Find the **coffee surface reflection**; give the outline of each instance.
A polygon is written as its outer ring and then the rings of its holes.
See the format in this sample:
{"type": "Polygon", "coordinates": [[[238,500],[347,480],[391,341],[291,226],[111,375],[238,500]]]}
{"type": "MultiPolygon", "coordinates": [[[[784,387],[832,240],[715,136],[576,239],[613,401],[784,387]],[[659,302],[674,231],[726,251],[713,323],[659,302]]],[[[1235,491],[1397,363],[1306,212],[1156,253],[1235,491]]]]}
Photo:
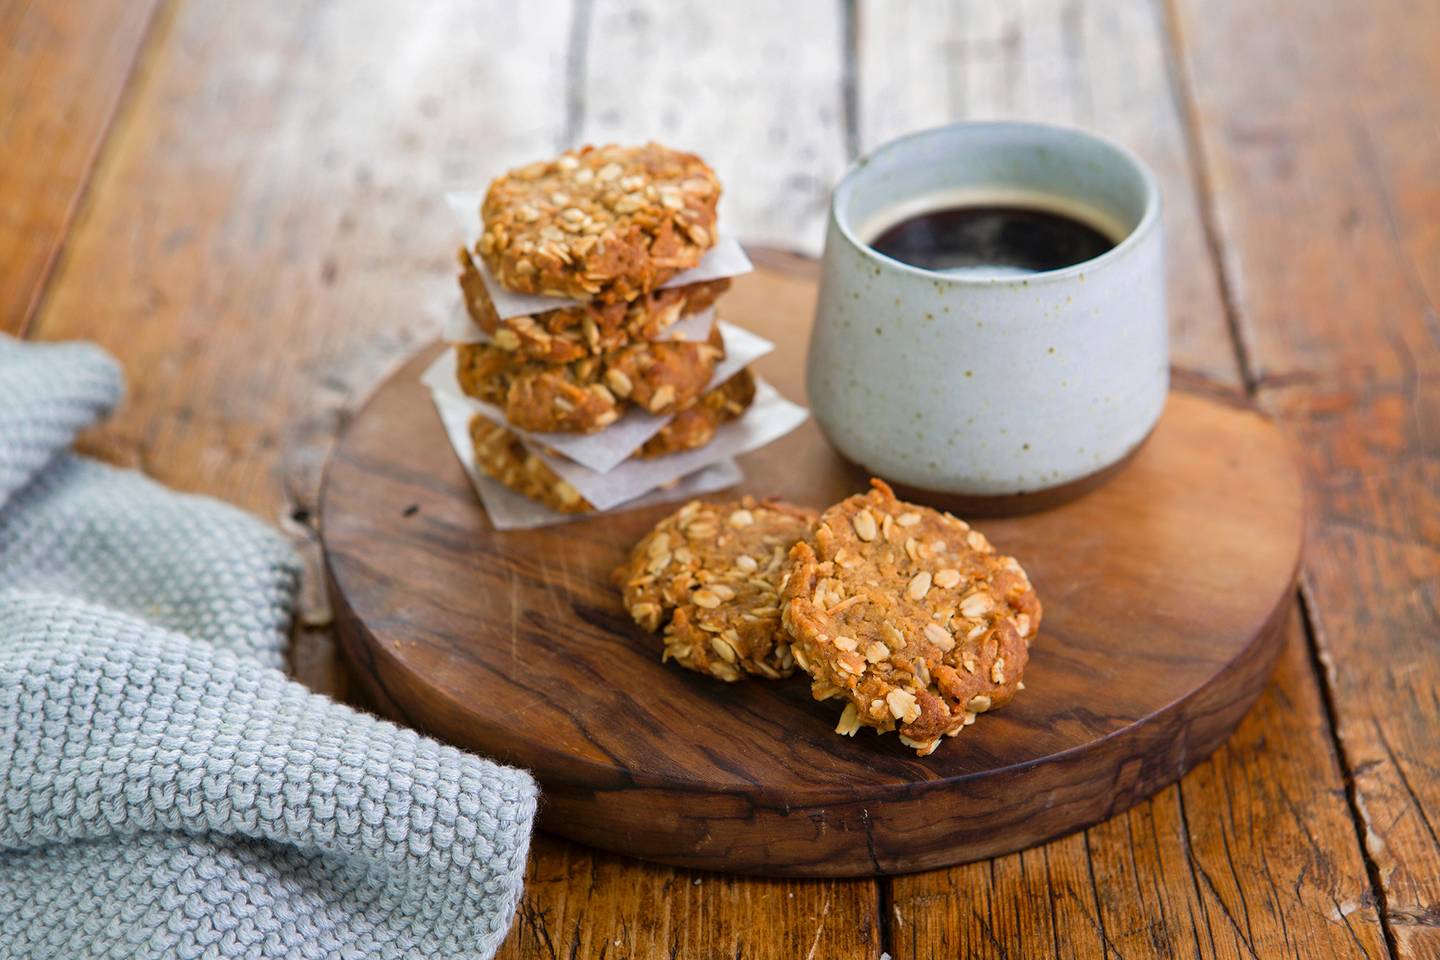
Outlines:
{"type": "Polygon", "coordinates": [[[962,205],[927,211],[907,218],[885,229],[868,244],[879,253],[913,266],[959,276],[1014,276],[1060,269],[1091,260],[1114,248],[1117,242],[1095,226],[1065,214],[1036,207],[1008,205],[962,205]]]}

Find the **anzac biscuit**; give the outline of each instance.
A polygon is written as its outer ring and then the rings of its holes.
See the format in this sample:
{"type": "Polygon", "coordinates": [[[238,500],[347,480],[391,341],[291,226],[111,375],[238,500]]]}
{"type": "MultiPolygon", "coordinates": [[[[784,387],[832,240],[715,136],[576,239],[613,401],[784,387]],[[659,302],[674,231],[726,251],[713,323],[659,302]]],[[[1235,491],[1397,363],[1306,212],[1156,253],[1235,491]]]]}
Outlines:
{"type": "Polygon", "coordinates": [[[693,501],[662,521],[635,546],[628,561],[615,572],[627,610],[641,627],[653,632],[664,628],[664,660],[673,660],[685,667],[727,681],[738,681],[745,673],[776,679],[793,673],[794,663],[787,637],[781,629],[777,595],[790,546],[813,530],[815,512],[776,502],[760,503],[749,497],[722,505],[693,501]]]}
{"type": "Polygon", "coordinates": [[[792,548],[782,598],[783,619],[797,663],[811,675],[815,699],[846,699],[836,732],[851,735],[863,724],[884,732],[898,728],[901,740],[923,757],[935,749],[943,735],[956,735],[980,713],[1006,705],[1016,694],[1041,617],[1041,605],[1023,569],[1013,558],[997,555],[984,536],[954,516],[900,502],[885,483],[873,479],[871,492],[846,499],[823,513],[813,538],[792,548]]]}
{"type": "MultiPolygon", "coordinates": [[[[590,512],[594,509],[568,482],[554,473],[544,460],[529,450],[515,433],[483,416],[475,416],[470,422],[470,433],[475,447],[477,468],[511,489],[561,512],[569,513],[590,512]]],[[[704,446],[713,437],[716,426],[742,414],[754,396],[754,381],[748,370],[744,370],[706,394],[690,409],[679,414],[635,454],[636,458],[649,459],[704,446]]]]}
{"type": "Polygon", "coordinates": [[[720,425],[740,417],[753,402],[755,391],[753,375],[746,368],[703,396],[692,406],[678,413],[635,454],[639,459],[648,459],[699,448],[709,443],[720,425]]]}
{"type": "Polygon", "coordinates": [[[478,414],[470,421],[470,431],[475,450],[475,466],[483,473],[497,480],[510,489],[562,513],[583,513],[593,511],[593,506],[581,497],[574,487],[554,473],[542,459],[526,448],[514,433],[478,414]]]}
{"type": "Polygon", "coordinates": [[[504,287],[519,292],[613,303],[629,301],[658,288],[677,273],[695,267],[715,241],[716,206],[721,190],[714,173],[699,157],[651,143],[640,147],[621,146],[587,147],[510,171],[491,183],[481,208],[484,230],[475,250],[504,287]]]}
{"type": "Polygon", "coordinates": [[[529,364],[517,362],[512,355],[489,343],[457,344],[457,379],[463,393],[501,408],[511,425],[534,432],[595,432],[619,419],[623,405],[599,380],[599,358],[587,358],[568,365],[529,364]]]}
{"type": "Polygon", "coordinates": [[[695,404],[708,387],[717,362],[724,357],[724,342],[718,324],[713,324],[708,341],[698,342],[678,340],[634,343],[606,356],[603,378],[605,384],[615,395],[652,414],[666,415],[686,409],[695,404]]]}
{"type": "Polygon", "coordinates": [[[629,303],[604,304],[592,303],[501,319],[467,250],[460,250],[460,281],[468,314],[476,324],[498,346],[522,359],[559,364],[618,349],[635,341],[659,339],[669,327],[683,317],[691,316],[710,308],[731,283],[727,278],[659,290],[641,296],[629,303]]]}
{"type": "Polygon", "coordinates": [[[530,432],[597,432],[617,420],[629,404],[656,414],[670,414],[695,404],[711,380],[716,362],[725,354],[718,325],[713,325],[708,341],[643,341],[602,356],[589,356],[561,365],[522,360],[492,343],[457,344],[457,378],[463,393],[502,408],[509,424],[530,432]]]}

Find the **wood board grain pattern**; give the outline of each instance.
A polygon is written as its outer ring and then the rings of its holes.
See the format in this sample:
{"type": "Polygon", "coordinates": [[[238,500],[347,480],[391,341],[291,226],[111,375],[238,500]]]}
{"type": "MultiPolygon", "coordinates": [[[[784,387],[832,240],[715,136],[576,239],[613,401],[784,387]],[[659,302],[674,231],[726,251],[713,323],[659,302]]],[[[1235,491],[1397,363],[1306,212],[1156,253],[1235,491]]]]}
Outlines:
{"type": "Polygon", "coordinates": [[[844,69],[842,5],[831,0],[773,3],[755,0],[719,4],[673,3],[662,0],[593,0],[584,59],[583,107],[576,143],[656,139],[701,153],[717,170],[725,186],[720,209],[720,226],[750,242],[795,248],[812,255],[820,253],[830,188],[848,163],[842,85],[844,69]]]}
{"type": "MultiPolygon", "coordinates": [[[[1023,561],[1048,602],[1045,634],[1027,670],[1028,694],[921,762],[889,738],[833,736],[835,709],[812,701],[805,683],[722,684],[658,662],[652,641],[631,624],[608,577],[630,543],[671,506],[624,512],[533,531],[493,532],[447,442],[418,374],[435,354],[429,349],[388,380],[350,424],[327,470],[322,510],[327,562],[342,640],[363,684],[386,712],[445,739],[533,769],[547,793],[547,828],[604,848],[685,866],[780,875],[827,876],[907,872],[1021,848],[1108,817],[1168,784],[1215,747],[1257,695],[1272,664],[1298,561],[1300,521],[1297,481],[1274,429],[1251,411],[1175,393],[1156,432],[1132,464],[1105,487],[1064,507],[1030,517],[986,520],[986,534],[1023,561]]],[[[764,270],[739,279],[725,305],[731,320],[766,332],[778,346],[758,367],[782,392],[799,396],[815,283],[764,270]]],[[[812,424],[745,459],[747,491],[820,506],[861,488],[864,477],[841,461],[812,424]]]]}
{"type": "Polygon", "coordinates": [[[1213,213],[1258,398],[1290,431],[1306,467],[1310,545],[1302,581],[1345,763],[1397,953],[1403,957],[1440,956],[1440,781],[1434,762],[1435,730],[1440,723],[1440,663],[1434,638],[1440,633],[1440,462],[1435,425],[1440,414],[1440,232],[1440,196],[1434,171],[1440,167],[1440,63],[1434,55],[1440,12],[1433,5],[1369,4],[1361,11],[1342,3],[1206,4],[1175,2],[1177,32],[1196,106],[1196,131],[1213,199],[1213,213]]]}
{"type": "Polygon", "coordinates": [[[32,3],[19,0],[0,2],[0,143],[0,262],[5,266],[0,281],[0,332],[20,334],[27,326],[86,185],[96,153],[104,139],[151,20],[155,0],[98,0],[92,3],[32,3]]]}

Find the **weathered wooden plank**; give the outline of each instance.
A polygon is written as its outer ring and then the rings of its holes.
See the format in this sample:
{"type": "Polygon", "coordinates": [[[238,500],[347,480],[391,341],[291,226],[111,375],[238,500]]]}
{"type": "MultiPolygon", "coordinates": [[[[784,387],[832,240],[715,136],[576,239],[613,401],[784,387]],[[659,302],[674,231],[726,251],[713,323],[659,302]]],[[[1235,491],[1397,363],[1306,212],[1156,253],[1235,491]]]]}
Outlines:
{"type": "MultiPolygon", "coordinates": [[[[32,334],[45,339],[89,337],[117,353],[130,374],[130,401],[97,442],[111,458],[144,466],[165,483],[217,494],[275,520],[312,521],[322,458],[349,410],[386,368],[438,330],[438,309],[455,295],[453,252],[459,238],[441,197],[445,185],[471,183],[494,166],[553,149],[564,123],[565,41],[507,4],[434,3],[414,10],[387,3],[183,4],[158,22],[128,109],[96,168],[87,215],[74,232],[32,334]]],[[[564,22],[569,3],[556,2],[550,14],[564,22]]]]}
{"type": "Polygon", "coordinates": [[[1387,948],[1332,743],[1331,734],[1298,614],[1289,625],[1289,643],[1274,681],[1249,718],[1211,760],[1181,782],[1183,834],[1188,836],[1190,867],[1218,956],[1386,957],[1387,948]]]}
{"type": "MultiPolygon", "coordinates": [[[[1085,833],[1018,856],[892,881],[891,941],[897,956],[962,955],[1197,956],[1384,956],[1384,948],[1313,671],[1297,634],[1263,698],[1229,744],[1179,786],[1085,833]]],[[[1031,1],[1016,5],[947,4],[938,15],[934,4],[861,3],[858,86],[861,139],[867,149],[891,136],[958,118],[1012,117],[1075,124],[1099,130],[1135,148],[1154,166],[1166,192],[1173,344],[1177,364],[1208,379],[1237,384],[1240,378],[1214,259],[1208,246],[1184,120],[1170,85],[1165,13],[1152,3],[1063,3],[1031,1]]]]}
{"type": "Polygon", "coordinates": [[[672,3],[661,0],[594,0],[584,63],[585,82],[577,142],[639,141],[652,138],[698,152],[716,168],[725,186],[720,225],[745,239],[819,254],[829,191],[847,163],[842,91],[843,57],[841,6],[834,0],[810,0],[781,4],[750,0],[722,4],[672,3]]]}
{"type": "Polygon", "coordinates": [[[1134,149],[1154,168],[1164,194],[1173,359],[1176,364],[1225,384],[1238,383],[1235,353],[1197,204],[1184,127],[1170,91],[1165,30],[1159,4],[1144,0],[1114,2],[1043,0],[998,4],[904,0],[862,0],[859,5],[858,88],[860,142],[864,151],[904,133],[962,119],[1011,119],[1058,123],[1091,129],[1134,149]]]}
{"type": "Polygon", "coordinates": [[[23,0],[5,0],[0,3],[0,141],[0,264],[0,332],[19,333],[25,329],[85,186],[97,149],[103,140],[150,22],[154,0],[105,0],[93,3],[28,3],[23,0]]]}
{"type": "Polygon", "coordinates": [[[877,958],[880,953],[877,890],[875,883],[760,879],[677,870],[628,860],[542,835],[535,839],[525,894],[513,933],[499,953],[500,959],[588,957],[637,958],[838,958],[877,958]]]}
{"type": "Polygon", "coordinates": [[[1023,853],[947,871],[893,879],[890,949],[896,958],[939,956],[1174,957],[1386,957],[1386,948],[1344,796],[1303,638],[1294,622],[1274,680],[1228,743],[1174,788],[1090,830],[1023,853]]]}
{"type": "Polygon", "coordinates": [[[1440,456],[1435,425],[1440,415],[1440,255],[1437,116],[1440,112],[1440,8],[1384,1],[1358,9],[1339,2],[1253,4],[1178,2],[1177,20],[1220,237],[1260,400],[1290,428],[1307,473],[1311,520],[1303,581],[1369,854],[1377,866],[1390,925],[1400,956],[1440,956],[1440,771],[1434,762],[1435,731],[1440,724],[1440,660],[1434,640],[1440,632],[1440,456]]]}
{"type": "Polygon", "coordinates": [[[888,922],[888,950],[896,960],[935,957],[1029,957],[1083,958],[1103,956],[1105,936],[1099,926],[1097,897],[1085,852],[1086,837],[1080,833],[1025,852],[955,868],[891,880],[891,907],[888,922]]]}
{"type": "MultiPolygon", "coordinates": [[[[158,24],[133,97],[97,168],[86,215],[72,235],[31,334],[43,339],[93,338],[116,354],[128,370],[131,394],[114,423],[87,439],[91,451],[146,470],[171,486],[214,494],[286,525],[302,542],[312,542],[319,469],[339,427],[383,371],[437,332],[436,307],[452,296],[454,231],[440,198],[444,185],[471,183],[510,163],[546,154],[564,138],[567,37],[568,2],[519,6],[501,3],[273,3],[189,2],[158,24]]],[[[876,955],[874,882],[821,884],[720,880],[603,857],[541,836],[531,862],[532,880],[508,955],[548,955],[539,917],[563,932],[562,957],[577,937],[584,955],[616,956],[632,930],[638,955],[663,955],[672,942],[694,957],[721,943],[755,957],[876,955]]],[[[297,639],[296,675],[319,690],[344,695],[345,682],[324,627],[325,609],[313,575],[307,585],[307,616],[318,626],[297,639]]]]}

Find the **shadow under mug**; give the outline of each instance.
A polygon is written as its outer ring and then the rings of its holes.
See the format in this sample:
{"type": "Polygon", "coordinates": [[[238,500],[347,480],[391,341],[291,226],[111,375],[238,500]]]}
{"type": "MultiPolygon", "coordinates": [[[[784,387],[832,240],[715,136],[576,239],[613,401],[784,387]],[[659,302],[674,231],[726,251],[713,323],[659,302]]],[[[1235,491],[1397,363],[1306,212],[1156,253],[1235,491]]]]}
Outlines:
{"type": "Polygon", "coordinates": [[[852,166],[832,194],[818,305],[807,361],[807,390],[813,413],[826,436],[842,455],[914,498],[977,512],[1018,512],[1065,500],[1102,482],[1138,449],[1160,416],[1168,392],[1169,358],[1159,189],[1151,172],[1130,151],[1085,132],[1037,123],[960,123],[912,134],[884,145],[852,166]],[[868,245],[882,231],[910,215],[968,203],[1034,205],[1102,226],[1119,241],[1111,250],[1071,267],[1021,275],[955,275],[919,268],[885,256],[868,245]]]}

